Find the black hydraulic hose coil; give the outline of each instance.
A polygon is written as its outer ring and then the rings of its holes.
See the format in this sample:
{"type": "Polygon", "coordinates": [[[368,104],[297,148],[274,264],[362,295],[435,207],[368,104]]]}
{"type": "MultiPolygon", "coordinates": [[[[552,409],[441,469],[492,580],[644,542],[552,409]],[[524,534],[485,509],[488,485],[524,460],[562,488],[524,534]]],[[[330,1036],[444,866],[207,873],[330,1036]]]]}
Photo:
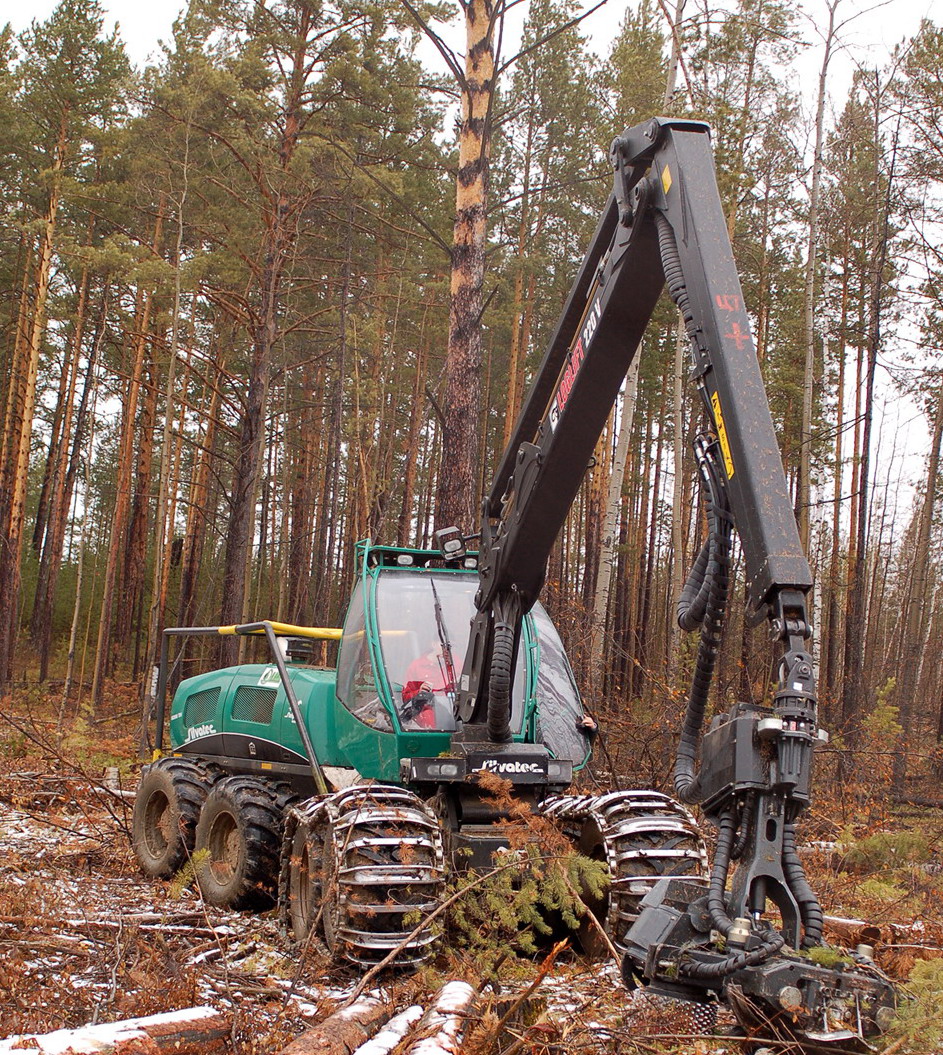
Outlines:
{"type": "Polygon", "coordinates": [[[514,643],[514,628],[504,623],[495,623],[489,686],[487,718],[488,735],[491,742],[498,743],[507,743],[513,740],[510,725],[511,697],[511,675],[513,667],[514,643]]]}
{"type": "Polygon", "coordinates": [[[693,315],[683,273],[680,256],[673,228],[667,218],[662,213],[655,211],[655,218],[661,259],[667,288],[682,316],[687,334],[693,343],[696,339],[697,328],[693,315]]]}
{"type": "MultiPolygon", "coordinates": [[[[725,495],[707,451],[702,451],[701,460],[710,530],[709,549],[705,580],[708,586],[704,614],[700,624],[700,640],[675,762],[674,781],[675,792],[682,801],[692,803],[700,800],[700,786],[697,776],[697,756],[701,732],[713,674],[720,648],[729,587],[731,539],[731,522],[725,495]]],[[[682,622],[682,611],[679,603],[679,624],[686,628],[687,621],[682,622]]]]}
{"type": "Polygon", "coordinates": [[[680,628],[689,632],[698,628],[703,621],[706,611],[709,584],[706,575],[711,554],[711,541],[709,537],[704,543],[686,580],[677,603],[677,621],[680,628]]]}
{"type": "Polygon", "coordinates": [[[755,821],[756,805],[754,798],[749,798],[742,806],[738,823],[739,833],[732,849],[731,856],[733,860],[739,860],[744,852],[755,821]]]}
{"type": "MultiPolygon", "coordinates": [[[[707,542],[700,552],[678,602],[678,624],[685,630],[692,631],[700,628],[701,633],[695,667],[676,759],[674,779],[675,792],[682,801],[690,803],[699,801],[700,793],[696,764],[699,741],[712,678],[720,645],[729,584],[730,539],[731,521],[724,490],[707,449],[699,449],[698,454],[704,484],[710,533],[707,542]]],[[[656,211],[655,216],[661,259],[667,287],[680,312],[690,341],[696,346],[698,333],[685,283],[678,246],[672,226],[662,213],[656,211]]]]}
{"type": "Polygon", "coordinates": [[[754,949],[733,954],[719,961],[707,963],[682,959],[679,965],[679,973],[683,976],[701,979],[715,979],[728,976],[746,967],[763,963],[784,947],[785,940],[781,934],[769,928],[769,936],[758,946],[754,949]]]}
{"type": "MultiPolygon", "coordinates": [[[[707,906],[712,926],[726,936],[734,923],[726,911],[725,890],[736,834],[736,815],[734,809],[728,809],[720,817],[715,856],[708,887],[707,906]]],[[[743,968],[764,962],[784,946],[785,940],[781,934],[770,929],[768,934],[758,947],[748,951],[744,950],[710,963],[682,959],[679,964],[679,971],[683,976],[702,979],[715,979],[725,977],[743,968]]]]}
{"type": "Polygon", "coordinates": [[[720,818],[715,854],[708,887],[707,906],[712,926],[726,936],[733,923],[726,910],[725,891],[736,830],[735,815],[733,809],[727,809],[720,818]]]}
{"type": "Polygon", "coordinates": [[[783,837],[783,870],[786,881],[796,899],[804,929],[803,946],[809,947],[821,944],[824,926],[824,919],[821,906],[805,875],[804,869],[796,849],[796,832],[794,823],[788,823],[784,826],[783,837]]]}

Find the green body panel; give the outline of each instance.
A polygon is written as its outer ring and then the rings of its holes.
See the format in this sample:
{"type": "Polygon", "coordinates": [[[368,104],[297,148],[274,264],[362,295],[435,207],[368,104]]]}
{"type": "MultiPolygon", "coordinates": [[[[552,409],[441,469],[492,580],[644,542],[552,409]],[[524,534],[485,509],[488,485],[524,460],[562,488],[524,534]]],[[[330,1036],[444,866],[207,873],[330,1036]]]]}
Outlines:
{"type": "MultiPolygon", "coordinates": [[[[402,758],[433,758],[450,752],[452,711],[446,695],[438,689],[434,728],[421,728],[416,720],[402,720],[407,698],[404,685],[425,649],[445,632],[454,658],[457,681],[467,644],[468,611],[478,581],[477,570],[436,565],[432,551],[394,549],[358,544],[359,575],[346,618],[337,671],[288,662],[288,674],[320,764],[355,769],[362,777],[392,783],[400,780],[402,758]]],[[[269,764],[306,765],[305,750],[275,664],[244,664],[198,675],[181,682],[171,707],[170,750],[252,762],[253,768],[270,768],[269,764]]],[[[545,613],[526,616],[520,652],[512,728],[516,742],[544,742],[554,754],[554,737],[547,734],[551,724],[550,705],[568,694],[548,690],[549,671],[553,662],[559,691],[563,670],[570,681],[575,702],[553,719],[573,729],[572,717],[583,712],[558,638],[545,613]],[[540,714],[541,677],[548,713],[540,714]],[[550,648],[546,673],[541,666],[546,645],[550,648]]],[[[565,750],[577,769],[585,763],[589,751],[578,744],[565,750]]]]}
{"type": "MultiPolygon", "coordinates": [[[[348,761],[341,763],[352,767],[364,776],[385,782],[396,782],[400,780],[400,759],[414,756],[431,757],[449,751],[450,735],[444,732],[398,733],[379,731],[359,721],[344,707],[338,704],[336,712],[337,749],[348,761]]],[[[315,749],[319,751],[319,745],[315,741],[315,749]]]]}
{"type": "MultiPolygon", "coordinates": [[[[264,753],[263,744],[277,745],[278,752],[271,751],[273,761],[290,762],[304,760],[304,747],[275,667],[267,664],[247,664],[198,675],[180,682],[171,711],[170,738],[171,749],[241,757],[246,751],[236,749],[240,740],[248,738],[264,753]],[[242,720],[233,716],[233,702],[240,686],[275,689],[270,721],[265,722],[242,720]],[[195,724],[187,719],[187,702],[198,693],[217,689],[221,689],[211,717],[195,724]]],[[[289,665],[288,670],[305,722],[322,764],[342,766],[350,765],[339,748],[335,724],[337,705],[335,690],[336,675],[334,670],[289,665]]]]}

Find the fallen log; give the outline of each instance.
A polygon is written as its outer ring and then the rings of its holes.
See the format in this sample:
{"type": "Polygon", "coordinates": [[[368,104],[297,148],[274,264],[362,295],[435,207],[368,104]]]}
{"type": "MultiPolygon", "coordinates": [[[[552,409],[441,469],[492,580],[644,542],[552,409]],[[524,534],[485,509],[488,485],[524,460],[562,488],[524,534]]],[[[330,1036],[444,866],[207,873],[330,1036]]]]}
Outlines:
{"type": "Polygon", "coordinates": [[[903,805],[921,808],[939,809],[943,809],[943,799],[909,795],[894,795],[893,798],[894,805],[903,805]]]}
{"type": "Polygon", "coordinates": [[[876,923],[855,919],[825,915],[824,920],[826,933],[839,938],[849,946],[858,943],[891,946],[902,941],[937,938],[940,932],[938,924],[928,923],[919,919],[911,923],[876,923]]]}
{"type": "Polygon", "coordinates": [[[433,1005],[427,1010],[416,1031],[420,1038],[408,1048],[408,1055],[456,1055],[460,1050],[466,1020],[476,996],[474,988],[466,982],[450,981],[441,988],[433,1005]]]}
{"type": "Polygon", "coordinates": [[[355,1050],[354,1055],[390,1055],[404,1039],[412,1027],[423,1016],[423,1009],[417,1005],[413,1005],[392,1018],[383,1029],[355,1050]]]}
{"type": "Polygon", "coordinates": [[[335,1013],[298,1036],[281,1051],[279,1055],[350,1055],[370,1037],[378,1027],[389,1018],[390,1009],[388,1005],[373,997],[366,996],[359,999],[349,1006],[335,1013]]]}
{"type": "Polygon", "coordinates": [[[887,926],[883,927],[861,920],[825,915],[824,919],[826,931],[831,935],[836,936],[848,945],[862,943],[874,945],[893,936],[893,930],[887,926]]]}
{"type": "Polygon", "coordinates": [[[0,1055],[95,1055],[203,1055],[227,1050],[232,1027],[231,1015],[206,1006],[72,1029],[61,1029],[43,1035],[23,1034],[0,1040],[0,1055]]]}

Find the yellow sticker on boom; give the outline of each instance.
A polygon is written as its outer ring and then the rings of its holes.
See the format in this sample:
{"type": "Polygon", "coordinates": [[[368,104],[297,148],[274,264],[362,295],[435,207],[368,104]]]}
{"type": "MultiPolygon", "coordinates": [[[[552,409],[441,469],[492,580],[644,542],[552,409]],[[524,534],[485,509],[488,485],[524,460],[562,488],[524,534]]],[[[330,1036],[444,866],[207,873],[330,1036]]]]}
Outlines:
{"type": "Polygon", "coordinates": [[[711,403],[726,473],[728,480],[732,478],[735,472],[718,393],[714,392],[711,396],[711,403]]]}
{"type": "Polygon", "coordinates": [[[665,166],[662,173],[661,180],[664,193],[667,194],[672,184],[672,178],[669,167],[665,166]]]}

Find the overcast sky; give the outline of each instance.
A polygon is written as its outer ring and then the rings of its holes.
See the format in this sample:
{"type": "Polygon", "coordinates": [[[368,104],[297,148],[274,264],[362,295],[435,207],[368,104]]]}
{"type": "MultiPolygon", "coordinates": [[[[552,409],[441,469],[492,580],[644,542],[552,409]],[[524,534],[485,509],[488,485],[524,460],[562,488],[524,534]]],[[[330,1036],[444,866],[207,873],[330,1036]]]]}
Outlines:
{"type": "MultiPolygon", "coordinates": [[[[888,48],[916,30],[922,17],[932,17],[934,0],[888,0],[884,4],[861,0],[844,0],[839,10],[843,12],[865,12],[848,27],[843,35],[857,61],[872,65],[887,53],[888,48]]],[[[132,60],[139,66],[158,53],[158,40],[169,40],[172,23],[184,4],[177,0],[102,0],[112,24],[118,22],[132,60]]],[[[598,51],[604,52],[626,10],[628,0],[609,0],[604,6],[588,18],[584,25],[598,51]]],[[[0,0],[0,23],[11,22],[16,30],[24,29],[33,19],[45,19],[54,7],[57,0],[0,0]]],[[[805,6],[811,18],[824,21],[824,0],[810,0],[805,6]]],[[[522,18],[526,9],[526,2],[513,10],[522,18]]]]}

